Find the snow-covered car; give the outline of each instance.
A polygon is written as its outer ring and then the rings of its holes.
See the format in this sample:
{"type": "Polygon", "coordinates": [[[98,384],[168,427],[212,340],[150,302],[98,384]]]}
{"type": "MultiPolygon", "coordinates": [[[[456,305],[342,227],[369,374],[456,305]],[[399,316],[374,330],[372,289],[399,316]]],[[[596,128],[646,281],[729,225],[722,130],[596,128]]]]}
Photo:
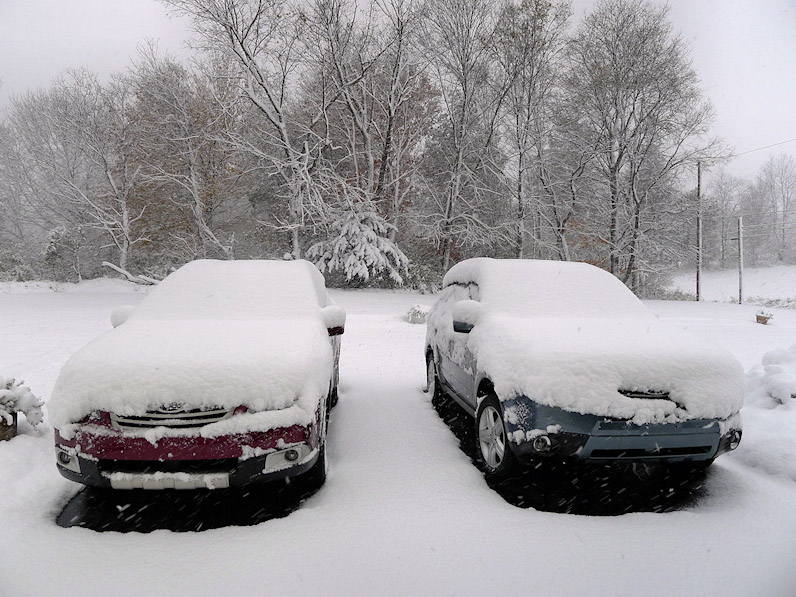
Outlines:
{"type": "Polygon", "coordinates": [[[741,439],[740,409],[743,401],[744,383],[742,366],[731,354],[659,319],[623,284],[608,272],[584,263],[479,258],[462,261],[447,272],[439,298],[429,314],[425,352],[428,389],[436,405],[450,397],[475,419],[477,451],[487,475],[504,476],[518,465],[553,458],[593,462],[632,462],[667,463],[684,468],[706,467],[719,455],[737,447],[741,439]]]}
{"type": "Polygon", "coordinates": [[[221,488],[302,475],[320,485],[326,474],[326,429],[329,409],[336,403],[340,336],[344,331],[345,311],[330,302],[321,273],[309,261],[228,261],[198,260],[185,265],[157,285],[136,309],[122,308],[111,315],[114,328],[79,350],[63,365],[47,407],[54,428],[58,470],[66,478],[89,485],[122,489],[221,488]]]}

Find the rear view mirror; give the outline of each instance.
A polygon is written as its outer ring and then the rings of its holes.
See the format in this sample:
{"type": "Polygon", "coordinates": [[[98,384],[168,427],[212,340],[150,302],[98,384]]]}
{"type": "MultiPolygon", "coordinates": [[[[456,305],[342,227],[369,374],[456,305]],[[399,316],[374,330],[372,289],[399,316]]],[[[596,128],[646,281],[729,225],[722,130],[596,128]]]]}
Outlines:
{"type": "Polygon", "coordinates": [[[453,331],[459,333],[469,333],[476,324],[480,316],[482,307],[479,302],[471,300],[464,300],[456,303],[453,307],[452,313],[453,319],[453,331]]]}
{"type": "Polygon", "coordinates": [[[323,319],[328,331],[329,336],[333,336],[343,334],[346,320],[346,313],[343,308],[335,305],[331,305],[321,309],[323,319]]]}
{"type": "Polygon", "coordinates": [[[116,308],[112,311],[111,316],[111,325],[115,328],[125,323],[134,309],[134,307],[130,305],[125,305],[116,308]]]}

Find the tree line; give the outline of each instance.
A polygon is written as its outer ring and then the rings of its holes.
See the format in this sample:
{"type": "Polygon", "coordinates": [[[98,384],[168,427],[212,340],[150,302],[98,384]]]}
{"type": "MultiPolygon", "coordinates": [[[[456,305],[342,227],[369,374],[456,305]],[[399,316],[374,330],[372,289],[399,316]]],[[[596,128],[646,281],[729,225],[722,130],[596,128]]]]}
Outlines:
{"type": "Polygon", "coordinates": [[[796,263],[796,160],[790,154],[782,153],[770,157],[752,178],[735,176],[726,168],[719,169],[703,202],[704,257],[708,266],[719,268],[736,267],[738,262],[738,220],[742,219],[741,234],[743,238],[744,264],[754,266],[775,263],[796,263]]]}
{"type": "MultiPolygon", "coordinates": [[[[384,0],[164,0],[173,10],[192,18],[195,29],[193,60],[181,61],[159,52],[155,44],[143,46],[128,70],[103,80],[88,70],[68,71],[47,88],[13,98],[0,123],[0,278],[82,279],[117,271],[136,279],[156,279],[193,258],[308,258],[336,284],[402,284],[421,289],[434,287],[454,261],[477,255],[587,261],[605,268],[639,292],[672,264],[690,259],[694,249],[684,240],[693,233],[697,205],[691,188],[697,162],[712,163],[728,151],[709,131],[714,113],[702,93],[684,41],[673,31],[666,10],[642,0],[602,0],[575,25],[570,3],[545,0],[384,0]]],[[[726,174],[703,210],[717,221],[734,212],[737,184],[726,174]]],[[[791,199],[777,217],[790,222],[791,199]]]]}

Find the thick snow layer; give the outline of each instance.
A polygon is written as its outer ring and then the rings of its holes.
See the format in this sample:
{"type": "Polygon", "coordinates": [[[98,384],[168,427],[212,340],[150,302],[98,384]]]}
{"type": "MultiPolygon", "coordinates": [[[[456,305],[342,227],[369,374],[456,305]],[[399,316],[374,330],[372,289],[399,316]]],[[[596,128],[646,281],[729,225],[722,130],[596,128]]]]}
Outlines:
{"type": "Polygon", "coordinates": [[[744,389],[743,369],[731,355],[663,322],[612,319],[566,320],[538,319],[519,320],[498,313],[481,317],[471,334],[468,343],[482,370],[487,372],[499,396],[526,395],[541,403],[573,411],[633,420],[637,423],[672,421],[693,418],[726,418],[741,409],[744,389]],[[636,391],[667,391],[671,400],[634,399],[619,393],[618,389],[636,391]]]}
{"type": "Polygon", "coordinates": [[[317,402],[328,390],[332,365],[332,352],[326,329],[320,321],[289,319],[282,321],[181,321],[159,322],[132,319],[120,327],[108,332],[79,351],[64,365],[47,407],[51,422],[57,429],[76,422],[96,409],[124,415],[139,415],[164,404],[181,403],[197,408],[245,406],[254,411],[285,409],[297,404],[296,416],[306,418],[306,411],[314,413],[317,402]]]}
{"type": "Polygon", "coordinates": [[[459,263],[452,267],[444,277],[443,286],[477,284],[480,292],[480,297],[472,297],[503,312],[542,317],[600,317],[619,316],[623,318],[636,317],[649,318],[653,316],[638,300],[633,293],[607,272],[588,264],[556,261],[474,258],[459,263]]]}
{"type": "MultiPolygon", "coordinates": [[[[133,311],[125,323],[98,338],[72,356],[61,371],[47,407],[53,425],[69,436],[69,426],[97,409],[124,415],[137,415],[165,404],[179,403],[198,408],[245,406],[254,411],[283,411],[279,423],[305,424],[315,411],[319,400],[328,391],[333,363],[332,349],[319,307],[328,301],[320,272],[307,262],[277,262],[249,261],[231,262],[199,261],[188,264],[164,280],[133,311]]],[[[234,417],[243,426],[245,417],[234,417]]]]}
{"type": "Polygon", "coordinates": [[[655,318],[654,314],[613,276],[588,264],[482,259],[463,261],[449,271],[438,303],[429,320],[428,343],[438,348],[454,347],[452,358],[466,368],[468,351],[503,399],[523,394],[541,403],[575,412],[630,419],[638,424],[699,418],[728,418],[742,407],[744,387],[743,368],[731,354],[655,318]],[[670,400],[637,399],[622,395],[619,390],[668,392],[670,400]],[[454,333],[452,323],[455,317],[477,323],[469,335],[454,333]],[[478,283],[479,303],[461,299],[466,296],[461,286],[478,283]]]}
{"type": "MultiPolygon", "coordinates": [[[[231,527],[195,533],[99,533],[79,528],[63,529],[54,524],[56,514],[81,487],[62,478],[55,470],[50,421],[33,429],[22,418],[18,438],[0,444],[0,519],[3,531],[0,535],[0,594],[20,597],[74,593],[85,595],[212,595],[216,594],[353,595],[466,595],[530,593],[546,595],[715,595],[796,595],[796,576],[790,563],[796,560],[796,408],[750,402],[743,407],[744,438],[738,451],[722,456],[706,475],[704,494],[678,511],[661,514],[641,512],[613,517],[574,516],[513,507],[489,488],[424,394],[423,326],[408,324],[405,316],[411,304],[431,302],[429,296],[389,291],[332,291],[332,297],[349,312],[341,360],[340,404],[332,411],[329,429],[329,476],[325,486],[292,514],[250,527],[231,527]]],[[[108,315],[115,306],[139,302],[146,292],[80,293],[0,294],[0,361],[4,374],[22,378],[45,399],[50,395],[58,370],[71,353],[109,327],[108,315]]],[[[796,312],[776,308],[775,324],[754,324],[755,307],[658,301],[649,303],[662,319],[728,349],[748,368],[760,363],[764,353],[795,342],[796,312]]]]}
{"type": "Polygon", "coordinates": [[[185,265],[158,284],[131,316],[131,320],[140,319],[168,320],[175,319],[248,320],[282,318],[288,315],[317,317],[318,308],[327,305],[327,296],[323,277],[314,265],[305,260],[287,261],[245,260],[237,261],[197,260],[185,265]]]}

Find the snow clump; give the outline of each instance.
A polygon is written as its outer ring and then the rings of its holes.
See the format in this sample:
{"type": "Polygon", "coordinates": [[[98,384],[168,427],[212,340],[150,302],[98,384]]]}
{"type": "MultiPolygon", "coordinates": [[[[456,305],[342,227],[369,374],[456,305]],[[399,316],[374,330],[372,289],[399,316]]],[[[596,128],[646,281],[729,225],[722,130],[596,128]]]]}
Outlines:
{"type": "Polygon", "coordinates": [[[762,358],[761,365],[752,369],[749,374],[749,385],[750,395],[758,397],[769,396],[784,404],[796,398],[796,343],[787,349],[777,349],[766,352],[762,358]]]}
{"type": "Polygon", "coordinates": [[[30,388],[22,385],[23,381],[18,382],[13,378],[5,378],[0,375],[0,416],[8,425],[12,425],[12,415],[16,412],[22,412],[30,424],[35,426],[41,422],[43,417],[42,408],[43,402],[31,392],[30,388]]]}
{"type": "Polygon", "coordinates": [[[426,320],[431,307],[419,304],[415,304],[410,307],[407,313],[407,321],[412,324],[422,324],[426,323],[426,320]]]}

